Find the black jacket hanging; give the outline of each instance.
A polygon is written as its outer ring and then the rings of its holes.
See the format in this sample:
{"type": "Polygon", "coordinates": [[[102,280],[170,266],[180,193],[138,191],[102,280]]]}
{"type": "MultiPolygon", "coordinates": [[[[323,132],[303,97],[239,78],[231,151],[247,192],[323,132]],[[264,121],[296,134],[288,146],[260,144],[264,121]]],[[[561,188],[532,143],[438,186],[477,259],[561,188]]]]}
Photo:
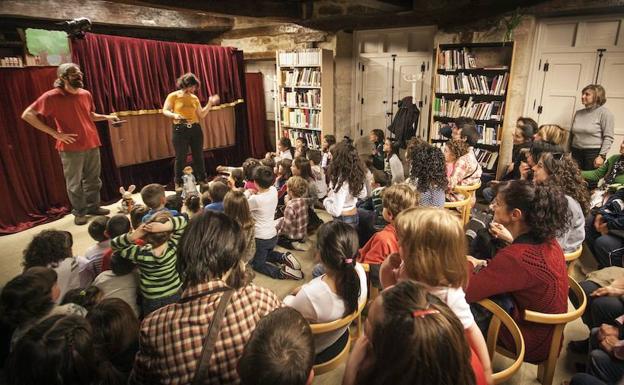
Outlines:
{"type": "Polygon", "coordinates": [[[407,141],[416,135],[420,112],[417,106],[412,101],[412,96],[407,96],[398,102],[398,110],[392,122],[388,128],[389,131],[395,135],[395,139],[399,142],[401,148],[406,148],[407,141]]]}

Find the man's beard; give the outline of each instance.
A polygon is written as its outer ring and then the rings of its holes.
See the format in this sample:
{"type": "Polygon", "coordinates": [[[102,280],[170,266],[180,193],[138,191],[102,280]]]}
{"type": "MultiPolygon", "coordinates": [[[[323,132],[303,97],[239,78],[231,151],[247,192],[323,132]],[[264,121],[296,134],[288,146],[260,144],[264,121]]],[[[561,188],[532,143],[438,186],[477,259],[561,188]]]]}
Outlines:
{"type": "Polygon", "coordinates": [[[69,85],[74,88],[82,88],[83,86],[84,85],[82,80],[80,79],[74,79],[69,81],[69,85]]]}

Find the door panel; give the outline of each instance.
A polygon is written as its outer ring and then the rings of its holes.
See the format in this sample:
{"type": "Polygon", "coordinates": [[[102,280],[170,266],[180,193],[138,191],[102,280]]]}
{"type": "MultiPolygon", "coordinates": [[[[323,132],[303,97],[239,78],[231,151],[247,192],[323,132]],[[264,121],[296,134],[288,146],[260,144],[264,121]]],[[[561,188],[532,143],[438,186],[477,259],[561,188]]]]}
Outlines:
{"type": "MultiPolygon", "coordinates": [[[[397,58],[395,64],[395,83],[397,86],[395,89],[395,103],[407,96],[412,96],[413,89],[412,82],[406,80],[417,74],[418,79],[415,85],[415,95],[414,102],[418,107],[418,102],[422,102],[422,107],[419,106],[420,112],[417,134],[418,136],[426,135],[428,128],[430,105],[431,79],[431,54],[423,54],[421,55],[402,58],[397,58]],[[425,72],[421,74],[424,65],[425,72]]],[[[393,109],[393,115],[397,112],[396,104],[393,109]]]]}
{"type": "Polygon", "coordinates": [[[391,60],[387,58],[372,58],[363,60],[364,68],[362,75],[362,96],[364,100],[361,106],[361,128],[365,136],[373,129],[380,129],[385,130],[389,124],[389,120],[386,113],[389,111],[389,80],[391,60]]]}

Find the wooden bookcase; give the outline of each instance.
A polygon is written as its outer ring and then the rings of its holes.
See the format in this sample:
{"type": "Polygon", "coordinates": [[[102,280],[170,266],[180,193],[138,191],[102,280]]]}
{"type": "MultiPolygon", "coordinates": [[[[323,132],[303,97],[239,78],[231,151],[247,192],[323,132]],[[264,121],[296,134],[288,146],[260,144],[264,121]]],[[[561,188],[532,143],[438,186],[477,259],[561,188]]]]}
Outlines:
{"type": "Polygon", "coordinates": [[[294,140],[301,135],[307,139],[308,147],[312,149],[320,149],[323,134],[334,134],[334,76],[333,51],[321,49],[307,49],[295,51],[276,51],[277,101],[275,111],[275,131],[276,143],[282,137],[289,137],[294,144],[294,140]]]}
{"type": "Polygon", "coordinates": [[[438,146],[442,146],[447,139],[438,134],[441,125],[453,123],[460,117],[469,117],[475,120],[480,136],[479,142],[475,147],[475,154],[480,163],[487,178],[493,179],[502,175],[505,162],[499,162],[499,155],[502,141],[510,135],[503,135],[503,125],[509,97],[509,87],[513,66],[514,46],[513,42],[490,43],[440,44],[435,51],[435,72],[433,82],[429,141],[438,146]]]}

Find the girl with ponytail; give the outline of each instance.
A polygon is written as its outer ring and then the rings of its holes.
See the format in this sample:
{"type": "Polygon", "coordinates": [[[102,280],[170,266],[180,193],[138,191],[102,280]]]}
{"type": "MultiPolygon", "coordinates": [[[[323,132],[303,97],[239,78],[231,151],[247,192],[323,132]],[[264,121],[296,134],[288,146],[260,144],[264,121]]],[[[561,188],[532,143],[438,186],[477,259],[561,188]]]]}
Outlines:
{"type": "MultiPolygon", "coordinates": [[[[318,230],[317,255],[320,259],[325,273],[293,291],[294,292],[283,300],[285,304],[296,309],[311,323],[326,323],[342,318],[356,311],[359,305],[367,300],[367,292],[366,275],[361,265],[356,263],[356,255],[358,248],[358,238],[357,233],[353,226],[339,221],[334,221],[323,224],[318,230]]],[[[341,343],[343,334],[348,333],[347,327],[337,331],[315,336],[315,344],[317,359],[322,352],[322,357],[330,358],[343,349],[341,343]]]]}

